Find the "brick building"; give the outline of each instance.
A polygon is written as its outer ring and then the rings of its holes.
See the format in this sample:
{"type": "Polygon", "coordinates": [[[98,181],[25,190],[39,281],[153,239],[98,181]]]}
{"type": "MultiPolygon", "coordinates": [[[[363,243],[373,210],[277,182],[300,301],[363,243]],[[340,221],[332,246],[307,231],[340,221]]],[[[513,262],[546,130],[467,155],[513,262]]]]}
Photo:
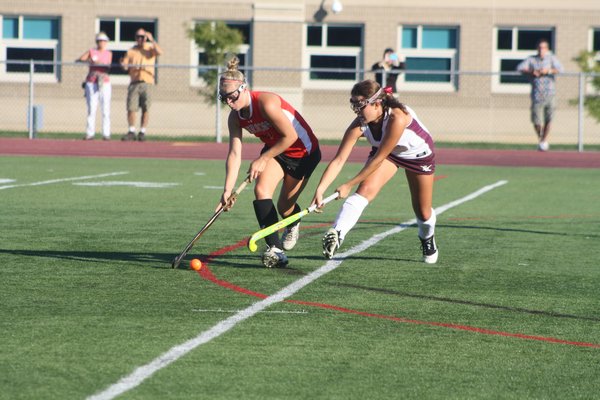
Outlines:
{"type": "MultiPolygon", "coordinates": [[[[92,46],[95,33],[102,29],[110,36],[109,49],[113,50],[116,59],[134,43],[133,33],[140,26],[152,31],[165,52],[159,60],[158,80],[150,130],[168,135],[214,135],[226,113],[217,114],[215,106],[201,101],[196,90],[203,84],[197,69],[202,66],[202,53],[188,36],[187,30],[203,21],[221,20],[243,32],[246,41],[239,50],[253,88],[277,91],[299,108],[322,137],[338,137],[352,117],[347,105],[348,92],[355,80],[374,77],[369,69],[387,47],[393,47],[406,61],[407,72],[399,76],[398,87],[401,98],[415,108],[438,138],[453,141],[531,141],[533,137],[528,117],[529,85],[518,76],[500,74],[513,71],[517,62],[535,52],[535,42],[542,37],[549,39],[551,48],[563,63],[566,73],[558,82],[559,110],[553,141],[572,142],[577,128],[577,111],[570,101],[578,95],[578,69],[573,59],[581,50],[600,50],[600,3],[596,0],[574,0],[568,3],[554,0],[520,2],[515,0],[495,1],[456,0],[452,2],[388,0],[361,1],[357,0],[287,0],[271,1],[231,0],[227,1],[191,0],[125,2],[113,0],[34,0],[23,2],[0,0],[0,103],[5,111],[0,119],[0,130],[22,130],[29,89],[29,65],[10,63],[16,60],[54,61],[60,64],[35,66],[35,102],[44,105],[45,129],[53,131],[83,131],[85,108],[80,86],[86,70],[73,62],[83,51],[92,46]]],[[[128,77],[115,67],[113,77],[113,131],[118,134],[126,128],[124,102],[128,77]]],[[[586,127],[594,123],[585,119],[586,127]]]]}

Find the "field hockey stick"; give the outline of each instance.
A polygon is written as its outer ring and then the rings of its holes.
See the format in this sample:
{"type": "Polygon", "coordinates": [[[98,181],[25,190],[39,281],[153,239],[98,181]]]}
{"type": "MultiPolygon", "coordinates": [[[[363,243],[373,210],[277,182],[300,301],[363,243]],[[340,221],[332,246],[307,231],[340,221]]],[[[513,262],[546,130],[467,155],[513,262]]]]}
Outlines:
{"type": "MultiPolygon", "coordinates": [[[[217,210],[209,220],[195,236],[187,245],[181,253],[173,259],[172,264],[172,268],[176,269],[184,258],[192,248],[198,240],[209,228],[222,213],[225,209],[222,204],[221,204],[217,210]]],[[[249,175],[240,185],[230,197],[228,200],[228,203],[234,201],[243,190],[250,181],[249,175]]]]}
{"type": "Polygon", "coordinates": [[[251,252],[255,252],[258,247],[256,243],[259,240],[297,221],[308,214],[311,213],[321,206],[326,204],[333,200],[337,199],[340,193],[336,192],[323,200],[322,204],[318,205],[315,204],[276,223],[270,226],[264,228],[254,233],[248,241],[248,248],[251,252]]]}

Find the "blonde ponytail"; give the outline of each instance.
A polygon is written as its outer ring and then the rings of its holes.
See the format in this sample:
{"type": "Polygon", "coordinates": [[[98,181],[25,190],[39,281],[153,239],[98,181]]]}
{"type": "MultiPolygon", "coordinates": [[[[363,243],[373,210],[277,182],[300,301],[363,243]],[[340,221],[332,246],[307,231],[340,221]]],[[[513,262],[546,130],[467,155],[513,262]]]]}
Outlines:
{"type": "Polygon", "coordinates": [[[237,56],[234,56],[228,60],[227,65],[227,70],[221,74],[220,80],[221,82],[229,80],[234,81],[245,82],[245,77],[243,73],[239,69],[239,65],[240,61],[237,56]]]}

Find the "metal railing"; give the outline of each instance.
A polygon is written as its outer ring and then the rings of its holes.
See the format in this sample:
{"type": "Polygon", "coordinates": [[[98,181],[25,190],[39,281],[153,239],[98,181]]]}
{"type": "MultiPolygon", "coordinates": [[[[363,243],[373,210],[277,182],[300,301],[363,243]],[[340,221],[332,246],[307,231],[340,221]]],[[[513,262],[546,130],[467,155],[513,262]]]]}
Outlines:
{"type": "MultiPolygon", "coordinates": [[[[402,70],[397,87],[400,99],[414,109],[438,141],[461,142],[534,143],[535,136],[530,119],[529,85],[500,83],[505,78],[519,76],[518,72],[402,70]],[[431,81],[444,75],[443,83],[431,81]]],[[[6,72],[6,62],[0,62],[0,102],[3,112],[0,122],[0,131],[27,131],[30,139],[45,132],[84,132],[86,109],[85,101],[82,97],[81,84],[87,73],[88,64],[74,62],[10,61],[11,65],[26,65],[27,70],[19,73],[6,72]],[[23,120],[23,107],[27,107],[26,118],[23,120]],[[40,68],[50,72],[35,72],[40,68]]],[[[354,116],[348,106],[349,91],[356,81],[374,77],[376,72],[383,73],[385,82],[385,71],[350,69],[263,67],[243,68],[252,89],[273,91],[285,98],[300,111],[320,137],[338,139],[354,116]],[[338,76],[346,79],[317,79],[324,74],[329,78],[338,76]]],[[[223,72],[221,66],[156,65],[157,83],[154,88],[149,130],[150,134],[173,136],[212,136],[220,143],[223,138],[228,109],[216,102],[218,87],[208,88],[201,75],[207,71],[223,72]],[[211,102],[199,95],[201,89],[215,94],[211,102]]],[[[600,144],[600,128],[597,121],[587,114],[584,104],[585,96],[593,90],[590,80],[597,75],[582,73],[562,73],[557,78],[556,109],[550,136],[552,142],[575,145],[582,152],[585,144],[600,144]]],[[[125,105],[129,77],[124,73],[111,76],[113,97],[111,105],[113,132],[124,132],[127,128],[125,105]]]]}

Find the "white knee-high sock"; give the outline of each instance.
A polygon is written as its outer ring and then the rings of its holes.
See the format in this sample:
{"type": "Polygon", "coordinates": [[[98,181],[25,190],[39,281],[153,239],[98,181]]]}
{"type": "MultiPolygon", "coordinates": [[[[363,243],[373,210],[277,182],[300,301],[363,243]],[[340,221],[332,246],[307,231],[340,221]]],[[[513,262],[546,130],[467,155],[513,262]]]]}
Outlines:
{"type": "Polygon", "coordinates": [[[434,209],[432,207],[432,213],[429,219],[425,221],[423,221],[417,218],[418,230],[418,234],[421,239],[427,239],[434,235],[436,222],[436,214],[434,209]]]}
{"type": "Polygon", "coordinates": [[[363,211],[369,203],[366,198],[356,193],[347,198],[340,209],[333,225],[334,229],[340,232],[340,239],[343,240],[346,235],[354,226],[358,221],[363,211]]]}

